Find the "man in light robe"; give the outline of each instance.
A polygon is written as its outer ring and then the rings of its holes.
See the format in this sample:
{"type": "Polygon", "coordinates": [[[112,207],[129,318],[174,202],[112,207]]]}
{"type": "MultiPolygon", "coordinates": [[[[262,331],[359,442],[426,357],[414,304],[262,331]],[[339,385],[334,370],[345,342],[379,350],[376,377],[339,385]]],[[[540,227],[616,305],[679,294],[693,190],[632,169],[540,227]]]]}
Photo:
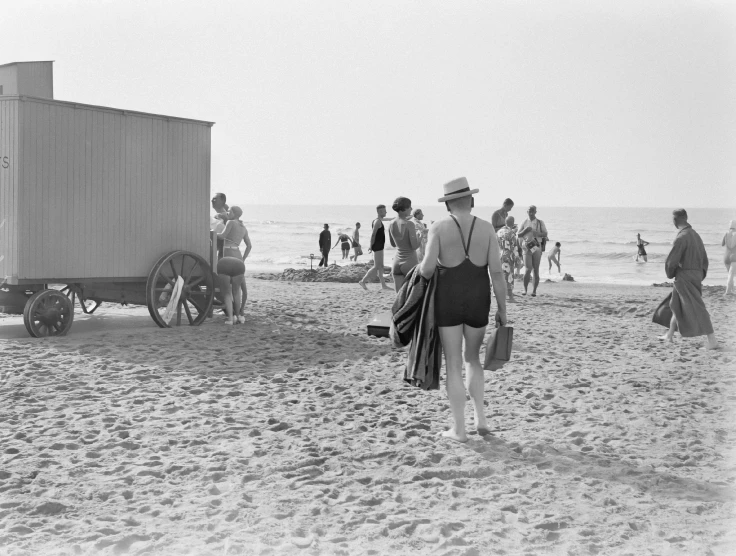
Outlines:
{"type": "Polygon", "coordinates": [[[671,342],[676,329],[684,337],[707,336],[707,349],[714,349],[718,347],[710,317],[702,297],[702,281],[706,277],[708,268],[708,258],[701,238],[688,223],[685,209],[673,210],[673,223],[679,230],[665,264],[666,277],[675,279],[670,306],[673,314],[668,332],[660,338],[671,342]]]}

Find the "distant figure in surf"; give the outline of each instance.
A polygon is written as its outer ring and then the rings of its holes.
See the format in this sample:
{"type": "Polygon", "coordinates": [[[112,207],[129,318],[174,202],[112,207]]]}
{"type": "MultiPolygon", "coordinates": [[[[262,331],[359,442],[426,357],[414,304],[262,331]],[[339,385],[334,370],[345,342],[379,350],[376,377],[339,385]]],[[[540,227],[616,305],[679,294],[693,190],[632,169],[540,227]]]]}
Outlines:
{"type": "Polygon", "coordinates": [[[706,277],[709,264],[708,258],[701,238],[688,223],[686,209],[673,210],[673,223],[679,230],[665,264],[666,277],[674,279],[672,295],[669,306],[673,314],[669,330],[660,339],[671,342],[677,329],[683,337],[707,336],[707,349],[714,349],[718,347],[710,317],[702,297],[702,282],[706,277]]]}
{"type": "Polygon", "coordinates": [[[644,241],[641,237],[639,233],[637,233],[637,244],[638,252],[636,258],[637,263],[641,256],[645,262],[647,262],[647,254],[645,248],[646,245],[649,245],[649,242],[644,241]]]}
{"type": "Polygon", "coordinates": [[[551,251],[548,256],[549,268],[549,273],[551,273],[552,266],[553,262],[558,267],[558,273],[561,273],[561,265],[560,261],[561,257],[561,243],[556,241],[555,245],[551,251]]]}
{"type": "Polygon", "coordinates": [[[340,233],[338,236],[338,240],[333,248],[339,243],[341,244],[342,259],[348,259],[351,246],[351,239],[348,235],[344,233],[340,233]]]}
{"type": "Polygon", "coordinates": [[[721,246],[725,246],[724,261],[728,274],[726,289],[725,295],[734,295],[734,282],[736,271],[736,220],[731,220],[729,230],[724,236],[721,246]]]}
{"type": "Polygon", "coordinates": [[[355,229],[352,238],[352,242],[354,250],[354,255],[350,256],[350,260],[357,262],[357,257],[363,254],[362,248],[360,244],[360,238],[359,231],[361,227],[360,222],[356,222],[355,229]]]}

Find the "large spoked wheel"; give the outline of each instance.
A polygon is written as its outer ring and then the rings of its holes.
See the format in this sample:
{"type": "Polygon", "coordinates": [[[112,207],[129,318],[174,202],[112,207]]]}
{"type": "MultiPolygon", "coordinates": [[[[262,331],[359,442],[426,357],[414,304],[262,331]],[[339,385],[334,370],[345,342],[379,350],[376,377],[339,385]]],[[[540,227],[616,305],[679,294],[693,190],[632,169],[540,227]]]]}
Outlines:
{"type": "Polygon", "coordinates": [[[214,300],[214,279],[212,271],[205,259],[196,254],[186,251],[174,251],[160,258],[154,266],[149,275],[146,287],[146,295],[147,305],[152,318],[162,328],[184,324],[199,325],[207,318],[214,300]],[[183,283],[178,301],[173,298],[178,277],[182,277],[183,283]]]}
{"type": "Polygon", "coordinates": [[[34,337],[59,336],[65,335],[72,326],[74,314],[72,302],[64,293],[56,290],[46,289],[35,293],[27,302],[24,309],[24,323],[29,334],[34,337]]]}

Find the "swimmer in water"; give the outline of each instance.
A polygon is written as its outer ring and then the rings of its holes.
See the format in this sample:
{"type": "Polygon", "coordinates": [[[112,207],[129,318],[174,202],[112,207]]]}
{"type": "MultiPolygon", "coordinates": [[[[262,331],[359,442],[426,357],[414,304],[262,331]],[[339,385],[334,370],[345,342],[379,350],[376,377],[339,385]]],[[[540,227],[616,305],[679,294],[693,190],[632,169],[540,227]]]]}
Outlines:
{"type": "Polygon", "coordinates": [[[647,262],[647,255],[646,251],[644,247],[650,243],[645,241],[641,237],[639,233],[637,233],[637,244],[638,252],[636,258],[637,263],[640,256],[643,258],[644,262],[647,262]]]}

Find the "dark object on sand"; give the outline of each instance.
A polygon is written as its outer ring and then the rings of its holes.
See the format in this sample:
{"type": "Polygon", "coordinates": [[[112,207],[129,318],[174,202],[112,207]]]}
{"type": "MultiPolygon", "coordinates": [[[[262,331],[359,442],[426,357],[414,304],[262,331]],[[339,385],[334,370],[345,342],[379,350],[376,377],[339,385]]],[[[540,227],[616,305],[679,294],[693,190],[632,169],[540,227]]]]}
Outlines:
{"type": "Polygon", "coordinates": [[[672,293],[670,293],[660,304],[655,310],[652,320],[653,322],[661,325],[669,329],[673,313],[670,307],[670,302],[672,298],[672,293]]]}
{"type": "Polygon", "coordinates": [[[663,282],[661,283],[653,283],[652,286],[655,287],[668,287],[672,288],[674,285],[674,283],[672,282],[663,282]]]}
{"type": "Polygon", "coordinates": [[[510,360],[512,350],[513,336],[513,327],[500,326],[492,331],[488,339],[486,346],[485,360],[483,368],[486,370],[497,370],[510,360]]]}
{"type": "Polygon", "coordinates": [[[565,281],[569,281],[574,282],[574,278],[569,274],[567,273],[563,276],[562,280],[565,281]]]}
{"type": "Polygon", "coordinates": [[[392,317],[392,313],[386,312],[375,316],[367,325],[367,334],[371,336],[384,337],[389,337],[389,333],[392,317]]]}

